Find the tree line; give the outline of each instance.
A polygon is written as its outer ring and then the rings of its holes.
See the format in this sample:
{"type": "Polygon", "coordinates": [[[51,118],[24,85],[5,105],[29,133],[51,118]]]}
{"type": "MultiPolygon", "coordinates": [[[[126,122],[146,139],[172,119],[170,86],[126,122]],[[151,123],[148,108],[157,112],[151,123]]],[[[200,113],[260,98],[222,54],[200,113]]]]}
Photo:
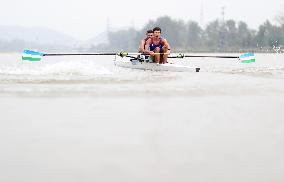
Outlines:
{"type": "Polygon", "coordinates": [[[262,51],[273,52],[274,48],[283,45],[284,41],[284,17],[279,18],[279,25],[273,25],[268,19],[256,30],[250,29],[244,21],[237,22],[233,20],[228,20],[224,22],[217,20],[210,22],[206,27],[202,28],[197,22],[193,21],[184,22],[183,20],[177,20],[173,19],[168,16],[158,17],[156,20],[151,20],[140,30],[136,30],[133,28],[118,31],[108,32],[109,43],[97,45],[90,48],[90,51],[103,51],[107,50],[118,51],[124,50],[125,51],[137,51],[141,39],[145,37],[145,33],[147,30],[157,26],[162,29],[162,36],[167,39],[171,46],[172,50],[177,51],[200,52],[204,51],[209,52],[229,52],[252,51],[260,52],[262,51]]]}
{"type": "Polygon", "coordinates": [[[185,21],[177,19],[173,19],[168,16],[164,16],[148,22],[144,25],[142,29],[138,30],[131,28],[125,30],[113,31],[108,32],[108,43],[100,44],[95,46],[93,45],[78,46],[70,45],[54,45],[42,44],[34,42],[25,42],[27,41],[17,39],[9,41],[0,40],[0,52],[6,52],[21,51],[24,49],[35,49],[43,51],[60,51],[99,52],[113,51],[117,52],[122,51],[136,52],[138,49],[139,43],[141,39],[145,38],[145,32],[157,26],[162,29],[162,36],[166,38],[170,44],[173,52],[245,52],[249,51],[260,52],[274,52],[280,49],[284,54],[284,49],[280,47],[284,45],[284,16],[278,18],[278,25],[274,25],[268,20],[259,26],[257,30],[251,29],[244,21],[237,22],[233,20],[228,20],[224,22],[217,20],[210,22],[204,27],[203,27],[194,21],[185,21]]]}

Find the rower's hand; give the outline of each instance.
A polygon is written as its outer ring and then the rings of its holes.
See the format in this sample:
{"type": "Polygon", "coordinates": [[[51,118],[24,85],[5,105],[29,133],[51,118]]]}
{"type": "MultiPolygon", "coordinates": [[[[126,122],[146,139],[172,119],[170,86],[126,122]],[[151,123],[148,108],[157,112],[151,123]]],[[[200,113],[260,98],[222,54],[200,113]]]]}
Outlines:
{"type": "Polygon", "coordinates": [[[151,51],[148,53],[152,56],[154,56],[155,55],[153,51],[151,51]]]}

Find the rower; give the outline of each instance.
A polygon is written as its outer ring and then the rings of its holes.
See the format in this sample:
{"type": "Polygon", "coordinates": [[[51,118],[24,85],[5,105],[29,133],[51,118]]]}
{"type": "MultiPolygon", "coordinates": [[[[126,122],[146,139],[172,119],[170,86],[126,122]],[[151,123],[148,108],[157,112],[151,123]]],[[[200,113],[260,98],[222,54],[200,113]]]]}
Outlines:
{"type": "Polygon", "coordinates": [[[146,42],[148,39],[153,37],[153,30],[147,30],[146,34],[146,38],[141,40],[140,42],[139,53],[145,53],[145,48],[146,42]]]}
{"type": "Polygon", "coordinates": [[[145,48],[145,52],[150,54],[150,58],[156,63],[164,64],[167,63],[167,58],[170,53],[170,46],[166,39],[161,37],[161,28],[157,27],[156,26],[153,30],[153,37],[148,39],[146,42],[145,48]]]}

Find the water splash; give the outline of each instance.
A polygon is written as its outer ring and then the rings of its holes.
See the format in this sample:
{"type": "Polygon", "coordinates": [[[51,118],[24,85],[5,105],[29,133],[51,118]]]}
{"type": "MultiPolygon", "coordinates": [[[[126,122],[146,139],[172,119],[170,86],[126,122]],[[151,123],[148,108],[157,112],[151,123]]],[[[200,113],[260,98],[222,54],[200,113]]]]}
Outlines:
{"type": "Polygon", "coordinates": [[[97,75],[112,74],[112,70],[108,68],[103,66],[99,66],[92,62],[85,61],[75,62],[65,61],[61,61],[63,62],[59,62],[52,64],[47,64],[33,65],[31,64],[19,65],[0,67],[0,74],[5,75],[42,75],[40,76],[49,75],[67,75],[90,76],[97,75]]]}
{"type": "Polygon", "coordinates": [[[273,49],[276,53],[281,54],[283,52],[284,52],[284,50],[283,50],[281,45],[279,46],[277,46],[273,45],[273,49]]]}

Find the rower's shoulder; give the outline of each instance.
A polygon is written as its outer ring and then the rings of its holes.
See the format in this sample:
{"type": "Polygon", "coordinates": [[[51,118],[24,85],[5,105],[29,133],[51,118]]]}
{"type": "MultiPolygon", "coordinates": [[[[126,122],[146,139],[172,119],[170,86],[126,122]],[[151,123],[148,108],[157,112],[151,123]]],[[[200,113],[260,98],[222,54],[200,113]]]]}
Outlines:
{"type": "Polygon", "coordinates": [[[167,39],[165,38],[163,38],[162,41],[164,43],[168,43],[167,39]]]}
{"type": "Polygon", "coordinates": [[[151,38],[150,38],[148,39],[147,39],[146,43],[149,43],[150,45],[151,41],[151,38]]]}

